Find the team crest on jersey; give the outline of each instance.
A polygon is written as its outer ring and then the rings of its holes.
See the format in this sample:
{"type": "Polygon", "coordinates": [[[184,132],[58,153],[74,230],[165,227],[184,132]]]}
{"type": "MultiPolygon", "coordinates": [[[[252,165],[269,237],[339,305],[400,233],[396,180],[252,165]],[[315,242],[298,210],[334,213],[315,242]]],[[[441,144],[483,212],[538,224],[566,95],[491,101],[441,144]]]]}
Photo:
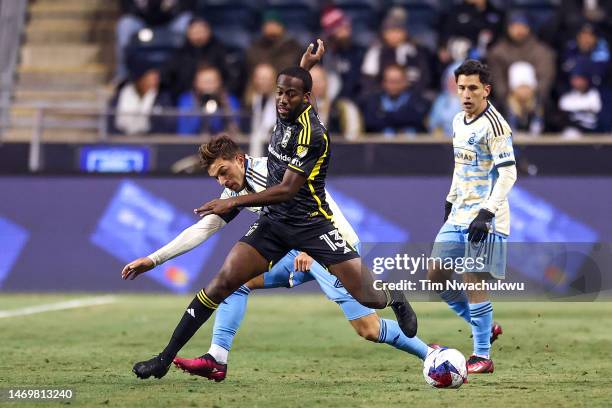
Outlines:
{"type": "Polygon", "coordinates": [[[291,129],[289,128],[288,127],[285,131],[285,132],[282,139],[281,144],[283,148],[286,148],[289,140],[291,137],[291,129]]]}
{"type": "Polygon", "coordinates": [[[305,157],[308,151],[308,147],[307,146],[299,145],[297,148],[297,149],[296,153],[298,157],[303,158],[305,157]]]}

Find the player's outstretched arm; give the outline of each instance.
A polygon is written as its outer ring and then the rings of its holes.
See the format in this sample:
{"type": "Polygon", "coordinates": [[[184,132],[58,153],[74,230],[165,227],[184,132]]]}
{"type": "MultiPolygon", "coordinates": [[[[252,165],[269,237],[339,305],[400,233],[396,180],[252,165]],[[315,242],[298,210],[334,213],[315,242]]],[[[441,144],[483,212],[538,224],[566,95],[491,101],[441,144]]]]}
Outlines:
{"type": "Polygon", "coordinates": [[[226,199],[217,199],[209,202],[194,210],[195,213],[202,217],[212,214],[222,215],[227,214],[238,208],[245,207],[253,207],[270,205],[287,201],[294,197],[306,181],[306,177],[291,170],[286,170],[281,183],[268,188],[260,192],[256,193],[233,197],[226,199]]]}
{"type": "Polygon", "coordinates": [[[325,52],[324,44],[321,39],[317,39],[317,50],[313,53],[315,45],[312,43],[310,44],[305,52],[302,56],[300,63],[300,67],[304,69],[309,70],[313,68],[316,64],[320,62],[325,52]]]}
{"type": "Polygon", "coordinates": [[[123,269],[121,275],[124,280],[132,280],[141,274],[150,270],[156,266],[189,251],[203,243],[226,224],[226,221],[216,215],[212,215],[206,217],[184,230],[173,240],[147,257],[139,258],[127,264],[123,269]]]}
{"type": "Polygon", "coordinates": [[[123,269],[121,273],[122,279],[127,280],[132,280],[141,274],[150,270],[154,268],[154,264],[152,260],[147,257],[142,257],[144,258],[139,258],[127,264],[123,269]]]}

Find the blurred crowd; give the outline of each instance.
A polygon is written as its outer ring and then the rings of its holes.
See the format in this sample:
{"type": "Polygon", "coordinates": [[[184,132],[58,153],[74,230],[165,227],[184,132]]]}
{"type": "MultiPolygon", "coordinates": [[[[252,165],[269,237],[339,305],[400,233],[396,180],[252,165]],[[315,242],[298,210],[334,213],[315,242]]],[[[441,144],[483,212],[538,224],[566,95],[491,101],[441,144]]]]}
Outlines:
{"type": "Polygon", "coordinates": [[[275,122],[275,80],[278,70],[297,64],[308,43],[322,37],[327,50],[322,63],[311,71],[319,115],[333,136],[353,140],[373,133],[386,136],[426,134],[452,137],[451,120],[461,108],[452,71],[466,58],[477,58],[489,64],[493,78],[492,101],[515,131],[534,136],[553,131],[571,139],[589,133],[612,132],[612,81],[609,44],[612,39],[612,1],[598,0],[398,0],[275,1],[199,0],[120,0],[123,13],[117,24],[117,49],[116,92],[110,104],[116,113],[108,122],[113,132],[127,134],[168,133],[187,135],[224,132],[243,132],[264,141],[275,122]],[[162,116],[163,111],[176,113],[162,116]]]}

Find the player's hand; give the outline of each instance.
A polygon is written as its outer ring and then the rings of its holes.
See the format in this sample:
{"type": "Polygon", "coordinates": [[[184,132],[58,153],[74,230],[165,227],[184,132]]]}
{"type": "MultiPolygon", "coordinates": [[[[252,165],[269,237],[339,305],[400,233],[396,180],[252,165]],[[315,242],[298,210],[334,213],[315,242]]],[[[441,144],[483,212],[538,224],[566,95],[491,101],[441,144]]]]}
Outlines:
{"type": "Polygon", "coordinates": [[[294,259],[294,267],[295,271],[303,272],[307,272],[310,271],[310,268],[314,260],[307,254],[303,252],[300,252],[294,259]]]}
{"type": "Polygon", "coordinates": [[[314,44],[312,43],[309,45],[306,51],[302,56],[300,64],[300,67],[305,68],[303,69],[309,70],[321,61],[322,57],[325,52],[323,41],[321,39],[317,39],[317,43],[318,47],[316,53],[313,54],[312,52],[314,48],[314,44]]]}
{"type": "Polygon", "coordinates": [[[122,279],[127,280],[127,279],[132,280],[141,274],[150,270],[154,268],[154,264],[152,260],[147,257],[142,257],[144,258],[139,258],[127,264],[123,269],[121,273],[122,279]]]}
{"type": "Polygon", "coordinates": [[[233,198],[229,198],[227,199],[215,199],[210,201],[198,208],[194,209],[194,213],[201,217],[204,217],[211,214],[221,215],[226,214],[230,212],[235,208],[235,204],[233,198]]]}
{"type": "Polygon", "coordinates": [[[480,209],[478,214],[469,226],[468,231],[468,241],[473,242],[484,242],[488,235],[492,220],[495,215],[491,212],[485,209],[480,209]]]}

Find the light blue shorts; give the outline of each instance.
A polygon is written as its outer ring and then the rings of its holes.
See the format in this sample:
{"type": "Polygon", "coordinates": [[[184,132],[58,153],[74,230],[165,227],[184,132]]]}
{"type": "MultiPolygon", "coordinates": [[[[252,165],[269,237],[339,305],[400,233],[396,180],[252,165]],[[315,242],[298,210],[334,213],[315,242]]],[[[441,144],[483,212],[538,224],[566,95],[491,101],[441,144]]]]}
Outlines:
{"type": "Polygon", "coordinates": [[[472,243],[468,241],[468,227],[445,223],[441,228],[436,237],[430,258],[452,258],[454,263],[454,269],[456,273],[471,272],[482,272],[489,273],[493,278],[500,279],[504,279],[505,277],[507,254],[507,237],[498,233],[489,233],[486,240],[480,243],[472,243]]]}
{"type": "Polygon", "coordinates": [[[264,273],[264,288],[270,288],[283,287],[290,288],[298,286],[309,281],[316,280],[322,290],[329,299],[337,303],[341,308],[344,314],[348,320],[354,320],[374,313],[375,311],[362,305],[351,296],[338,279],[316,261],[312,263],[311,268],[309,272],[298,272],[294,270],[294,259],[300,252],[292,250],[284,257],[272,267],[270,271],[264,273]]]}

